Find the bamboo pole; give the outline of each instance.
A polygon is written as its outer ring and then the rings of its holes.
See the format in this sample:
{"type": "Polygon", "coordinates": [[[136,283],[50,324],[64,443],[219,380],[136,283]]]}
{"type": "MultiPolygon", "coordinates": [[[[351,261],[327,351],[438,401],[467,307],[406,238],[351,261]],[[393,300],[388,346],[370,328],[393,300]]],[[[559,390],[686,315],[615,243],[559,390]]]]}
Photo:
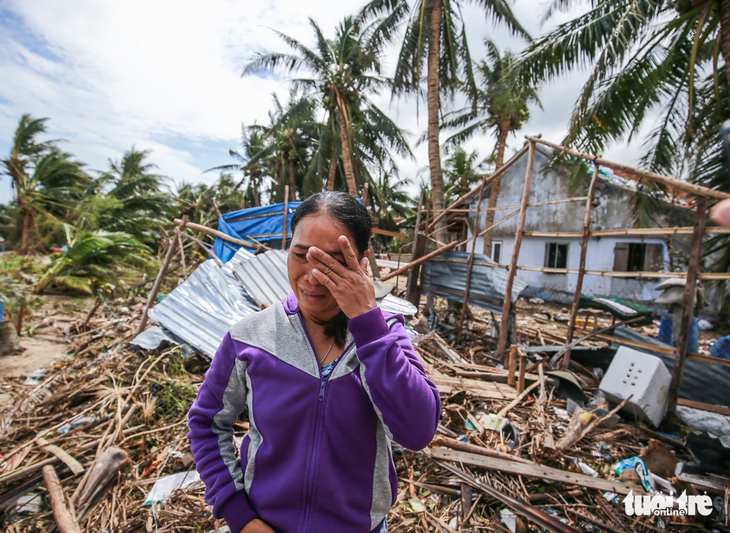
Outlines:
{"type": "Polygon", "coordinates": [[[468,299],[470,291],[470,284],[473,267],[476,244],[476,235],[478,232],[478,228],[481,205],[483,198],[483,194],[480,194],[477,206],[475,218],[471,252],[469,258],[467,266],[466,284],[464,294],[462,309],[460,315],[457,335],[459,340],[461,340],[463,336],[463,331],[462,329],[464,320],[468,306],[468,299]]]}
{"type": "Polygon", "coordinates": [[[723,199],[730,198],[730,194],[700,186],[651,172],[639,170],[629,166],[607,160],[590,154],[584,153],[574,150],[543,140],[539,137],[527,136],[528,141],[536,142],[545,145],[569,155],[592,161],[599,165],[622,171],[627,173],[626,178],[639,182],[642,177],[694,195],[708,198],[723,199]]]}
{"type": "MultiPolygon", "coordinates": [[[[696,285],[700,263],[701,242],[705,223],[707,199],[699,196],[697,203],[693,238],[688,267],[687,278],[682,306],[683,310],[676,350],[676,361],[670,386],[667,411],[665,419],[669,426],[673,425],[683,371],[687,355],[691,320],[694,313],[696,285]]],[[[672,326],[677,328],[677,323],[672,326]]]]}
{"type": "MultiPolygon", "coordinates": [[[[375,279],[380,279],[380,272],[375,255],[372,238],[368,244],[368,248],[370,252],[369,261],[370,268],[372,272],[372,277],[375,279]]],[[[367,208],[369,203],[369,183],[366,182],[363,186],[362,201],[362,205],[367,208]]]]}
{"type": "MultiPolygon", "coordinates": [[[[269,250],[269,248],[261,244],[252,244],[249,242],[239,239],[233,237],[217,230],[205,226],[190,222],[186,222],[185,227],[192,230],[202,232],[222,239],[226,241],[237,245],[256,250],[257,252],[269,250]]],[[[175,218],[173,222],[178,227],[183,224],[183,220],[175,218]]]]}
{"type": "Polygon", "coordinates": [[[289,195],[289,185],[285,186],[284,202],[283,221],[282,238],[281,249],[284,250],[286,249],[287,233],[288,211],[289,195]]]}
{"type": "Polygon", "coordinates": [[[140,334],[145,328],[148,316],[147,313],[156,297],[167,269],[177,246],[177,236],[180,232],[180,227],[178,226],[175,231],[176,234],[170,240],[168,250],[161,266],[154,284],[150,292],[138,327],[135,336],[140,334]]]}
{"type": "MultiPolygon", "coordinates": [[[[568,346],[572,342],[575,329],[575,325],[580,302],[584,277],[588,242],[590,237],[590,221],[593,202],[595,195],[600,165],[594,164],[594,172],[590,183],[586,200],[583,227],[583,238],[581,244],[581,251],[580,255],[579,268],[571,311],[571,315],[567,335],[567,342],[568,346]]],[[[563,358],[562,367],[566,370],[570,362],[571,350],[569,347],[563,358]]]]}
{"type": "MultiPolygon", "coordinates": [[[[638,228],[590,231],[590,237],[630,236],[638,236],[642,237],[651,236],[684,235],[690,235],[694,232],[694,227],[670,227],[666,228],[638,228]]],[[[538,237],[579,238],[583,236],[582,232],[555,232],[533,231],[526,231],[525,236],[538,237]]],[[[705,230],[705,234],[730,234],[730,229],[719,227],[712,227],[705,230]]]]}
{"type": "Polygon", "coordinates": [[[535,153],[535,142],[531,141],[529,145],[528,160],[526,173],[522,196],[522,203],[516,232],[515,239],[506,286],[502,312],[502,320],[497,349],[495,353],[496,357],[502,357],[506,347],[507,341],[509,316],[511,309],[511,305],[512,289],[516,273],[526,216],[526,209],[529,198],[535,153]]]}
{"type": "Polygon", "coordinates": [[[467,193],[458,199],[450,206],[438,214],[431,223],[427,225],[427,231],[433,228],[450,210],[459,206],[475,194],[480,193],[483,188],[503,173],[515,163],[528,149],[528,144],[526,144],[507,162],[490,176],[483,179],[480,186],[467,193]]]}
{"type": "Polygon", "coordinates": [[[186,264],[185,254],[184,247],[182,241],[181,234],[184,230],[187,223],[188,223],[189,219],[188,215],[183,215],[182,219],[183,223],[180,227],[180,231],[176,232],[177,236],[179,250],[184,279],[187,280],[188,276],[188,272],[186,264]]]}
{"type": "Polygon", "coordinates": [[[421,258],[426,251],[427,239],[420,232],[421,215],[423,207],[423,202],[424,194],[421,190],[414,233],[414,241],[412,249],[411,260],[408,264],[403,267],[399,268],[389,274],[381,278],[382,282],[398,275],[398,273],[408,270],[408,274],[406,288],[406,299],[417,307],[420,305],[420,291],[418,285],[420,266],[416,266],[415,270],[409,267],[413,261],[421,258]]]}

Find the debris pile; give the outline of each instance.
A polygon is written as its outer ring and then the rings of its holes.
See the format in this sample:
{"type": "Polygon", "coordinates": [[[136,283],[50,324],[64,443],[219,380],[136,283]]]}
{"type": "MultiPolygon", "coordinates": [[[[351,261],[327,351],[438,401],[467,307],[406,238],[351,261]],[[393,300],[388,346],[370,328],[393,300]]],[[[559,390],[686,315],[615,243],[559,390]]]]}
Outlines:
{"type": "MultiPolygon", "coordinates": [[[[441,313],[442,330],[428,331],[427,321],[419,316],[415,344],[429,374],[442,393],[443,413],[437,436],[428,448],[418,453],[393,445],[400,482],[398,500],[389,517],[389,532],[504,531],[612,531],[728,531],[726,510],[730,493],[727,450],[708,434],[698,434],[681,425],[671,434],[661,433],[647,421],[638,421],[625,409],[632,399],[609,398],[601,392],[600,366],[579,363],[575,351],[570,371],[556,371],[548,362],[558,351],[539,342],[512,348],[504,364],[492,353],[494,325],[488,316],[474,315],[468,340],[456,345],[445,312],[441,313]],[[656,515],[645,510],[654,500],[662,512],[656,515]]],[[[214,520],[204,500],[204,488],[195,471],[186,436],[186,416],[209,360],[180,346],[163,345],[147,352],[128,344],[144,302],[115,302],[101,308],[84,326],[85,316],[64,328],[69,356],[55,367],[29,380],[3,378],[0,386],[14,398],[0,410],[0,527],[11,532],[49,531],[54,525],[61,531],[225,531],[223,522],[214,520]]],[[[532,341],[552,335],[542,322],[532,321],[532,341]]],[[[242,419],[235,436],[243,438],[249,425],[242,419]]],[[[527,328],[518,322],[518,333],[527,328]]]]}

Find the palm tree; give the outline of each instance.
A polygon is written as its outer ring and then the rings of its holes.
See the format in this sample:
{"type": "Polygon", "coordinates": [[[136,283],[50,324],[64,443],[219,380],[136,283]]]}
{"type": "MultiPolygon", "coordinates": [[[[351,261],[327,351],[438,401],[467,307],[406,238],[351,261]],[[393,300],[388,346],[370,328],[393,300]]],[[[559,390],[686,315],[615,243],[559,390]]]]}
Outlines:
{"type": "Polygon", "coordinates": [[[97,202],[99,196],[103,197],[106,208],[101,212],[97,212],[98,217],[93,223],[88,219],[82,228],[102,228],[106,231],[127,233],[145,245],[156,248],[159,239],[157,228],[170,223],[173,213],[173,201],[171,195],[166,192],[163,183],[164,177],[154,173],[155,165],[145,161],[151,152],[147,150],[138,151],[133,147],[118,161],[109,160],[110,170],[102,174],[93,185],[97,202]]]}
{"type": "MultiPolygon", "coordinates": [[[[389,85],[388,80],[380,75],[380,63],[379,50],[373,46],[369,34],[350,17],[346,17],[338,26],[333,40],[326,39],[314,20],[309,19],[317,41],[316,49],[312,50],[296,40],[281,33],[276,32],[294,52],[289,54],[275,53],[261,53],[245,67],[243,74],[248,75],[264,70],[282,70],[292,73],[305,69],[311,76],[292,79],[294,87],[303,88],[317,94],[328,116],[326,123],[328,131],[337,131],[344,173],[349,193],[353,196],[358,196],[362,178],[358,177],[357,148],[360,144],[358,116],[374,121],[369,133],[376,136],[378,146],[387,146],[405,153],[410,153],[397,126],[368,99],[370,95],[389,85]]],[[[336,166],[333,162],[337,156],[332,143],[327,143],[332,152],[329,156],[328,175],[333,183],[336,166]]],[[[317,163],[322,167],[320,158],[317,163]]]]}
{"type": "Polygon", "coordinates": [[[46,132],[46,125],[48,118],[34,119],[28,114],[24,114],[21,118],[15,131],[9,156],[2,161],[6,174],[11,177],[17,206],[17,218],[16,229],[20,234],[20,253],[27,253],[29,247],[30,231],[30,219],[32,215],[26,203],[26,198],[23,193],[24,187],[30,180],[29,173],[35,163],[43,154],[56,145],[57,141],[53,140],[39,142],[37,137],[46,132]]]}
{"type": "MultiPolygon", "coordinates": [[[[495,149],[495,164],[497,169],[503,165],[508,135],[521,129],[530,117],[529,104],[540,104],[536,88],[524,83],[514,75],[512,68],[517,58],[509,51],[502,54],[492,41],[486,39],[487,57],[476,66],[481,82],[470,109],[463,110],[447,120],[445,126],[449,128],[463,128],[446,141],[446,146],[462,143],[477,133],[492,130],[497,138],[495,149]],[[476,115],[471,111],[476,108],[476,115]]],[[[485,225],[486,229],[494,223],[496,205],[500,189],[501,177],[497,176],[491,184],[485,225]]],[[[491,256],[491,231],[484,235],[484,253],[491,256]]]]}
{"type": "Polygon", "coordinates": [[[475,164],[478,158],[478,154],[475,150],[468,154],[463,147],[459,147],[445,160],[445,167],[442,172],[447,176],[446,191],[446,202],[451,203],[465,194],[481,179],[482,175],[477,172],[475,164]]]}
{"type": "MultiPolygon", "coordinates": [[[[697,95],[709,86],[716,91],[730,79],[730,0],[704,0],[669,2],[658,0],[591,0],[591,9],[535,41],[526,49],[516,67],[520,76],[530,85],[539,84],[573,69],[591,65],[592,69],[576,103],[564,143],[599,154],[610,141],[621,140],[627,133],[630,138],[639,130],[652,109],[662,106],[660,125],[652,139],[648,152],[651,169],[660,172],[667,163],[668,147],[679,140],[678,136],[691,127],[691,121],[698,108],[697,95]],[[712,72],[712,76],[700,79],[702,72],[712,72]],[[724,65],[716,60],[721,52],[724,60],[724,65]]],[[[556,0],[546,16],[550,17],[557,10],[571,10],[579,0],[556,0]]]]}
{"type": "MultiPolygon", "coordinates": [[[[407,0],[371,0],[361,11],[359,18],[365,20],[382,17],[373,39],[377,43],[394,38],[403,20],[410,14],[397,63],[393,89],[395,93],[420,93],[424,62],[427,67],[426,80],[427,84],[428,140],[429,163],[434,209],[437,213],[445,208],[439,137],[440,125],[441,97],[451,98],[457,88],[464,88],[468,94],[476,94],[476,88],[466,36],[466,28],[461,16],[461,2],[445,0],[415,0],[411,6],[407,0]]],[[[514,17],[507,0],[482,0],[478,3],[493,20],[504,22],[513,33],[529,38],[527,33],[514,17]]],[[[437,229],[437,241],[446,242],[445,219],[437,229]]]]}
{"type": "Polygon", "coordinates": [[[124,265],[137,266],[144,265],[150,258],[150,250],[131,236],[123,233],[111,233],[102,231],[90,232],[81,231],[70,241],[68,251],[54,260],[43,276],[39,279],[34,288],[34,293],[41,293],[49,286],[53,284],[89,294],[94,294],[107,284],[113,284],[118,276],[118,268],[124,265]]]}

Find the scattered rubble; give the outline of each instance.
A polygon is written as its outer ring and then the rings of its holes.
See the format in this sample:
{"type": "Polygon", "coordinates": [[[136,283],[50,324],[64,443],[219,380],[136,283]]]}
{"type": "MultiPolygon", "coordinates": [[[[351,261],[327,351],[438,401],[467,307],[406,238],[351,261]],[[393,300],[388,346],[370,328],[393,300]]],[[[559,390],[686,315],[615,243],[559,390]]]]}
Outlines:
{"type": "MultiPolygon", "coordinates": [[[[447,321],[448,305],[436,305],[445,328],[431,332],[422,317],[413,318],[419,332],[414,341],[431,377],[442,393],[443,414],[436,438],[428,448],[417,453],[393,446],[400,482],[398,500],[388,519],[390,532],[472,531],[610,531],[729,531],[726,512],[730,490],[728,454],[717,434],[697,433],[682,423],[672,434],[662,433],[620,410],[630,400],[612,404],[599,390],[598,365],[587,364],[574,349],[570,370],[552,371],[548,361],[559,349],[562,323],[523,314],[516,327],[523,349],[514,348],[505,368],[493,355],[495,329],[489,313],[474,312],[466,339],[456,344],[447,321]],[[711,515],[627,516],[625,498],[660,491],[664,494],[711,495],[713,508],[711,515]],[[697,454],[704,450],[719,470],[713,473],[704,467],[709,458],[697,454]]],[[[117,301],[82,326],[84,316],[62,329],[69,355],[27,386],[22,378],[1,378],[3,390],[9,390],[13,401],[0,407],[0,523],[6,532],[48,531],[55,525],[65,531],[172,531],[222,532],[224,524],[213,519],[204,501],[204,487],[197,477],[186,437],[186,415],[208,363],[207,358],[167,342],[147,351],[129,343],[144,301],[117,301]]],[[[599,336],[588,341],[596,350],[606,350],[608,342],[599,336]]],[[[560,309],[531,302],[551,317],[560,309]]],[[[249,427],[242,419],[236,437],[241,438],[249,427]]],[[[684,406],[679,412],[684,421],[693,418],[684,406]]],[[[708,430],[723,427],[722,416],[708,430]]]]}

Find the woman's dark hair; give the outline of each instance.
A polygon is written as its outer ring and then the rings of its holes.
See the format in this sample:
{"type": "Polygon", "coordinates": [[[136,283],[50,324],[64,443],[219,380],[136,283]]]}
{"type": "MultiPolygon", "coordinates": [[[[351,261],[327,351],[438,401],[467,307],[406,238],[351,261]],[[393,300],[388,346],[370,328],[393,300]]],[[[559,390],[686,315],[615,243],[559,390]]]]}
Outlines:
{"type": "MultiPolygon", "coordinates": [[[[357,251],[360,256],[368,249],[372,231],[372,223],[370,215],[362,204],[345,192],[326,191],[315,194],[304,200],[296,210],[291,221],[291,230],[294,235],[298,223],[307,216],[320,213],[333,217],[352,233],[357,251]]],[[[346,340],[348,319],[345,313],[341,312],[328,322],[321,323],[324,327],[324,332],[327,337],[334,337],[338,344],[344,344],[346,340]]]]}
{"type": "Polygon", "coordinates": [[[291,223],[292,234],[296,231],[296,227],[303,218],[311,214],[320,213],[326,214],[336,219],[352,233],[357,250],[360,255],[368,249],[372,231],[372,223],[370,215],[362,204],[345,192],[325,191],[313,195],[302,202],[293,215],[291,223]]]}

